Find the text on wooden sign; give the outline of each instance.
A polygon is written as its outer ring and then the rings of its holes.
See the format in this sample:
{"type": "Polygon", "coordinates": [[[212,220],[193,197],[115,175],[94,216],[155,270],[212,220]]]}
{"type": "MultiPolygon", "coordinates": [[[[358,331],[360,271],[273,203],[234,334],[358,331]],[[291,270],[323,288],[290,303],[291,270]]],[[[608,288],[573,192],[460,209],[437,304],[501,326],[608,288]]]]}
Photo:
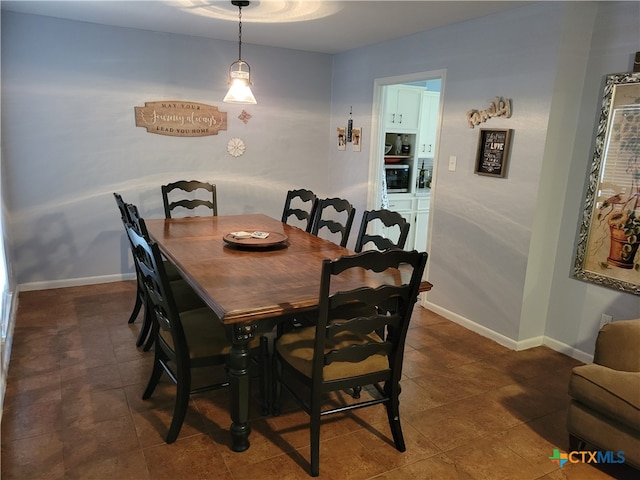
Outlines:
{"type": "Polygon", "coordinates": [[[185,137],[198,137],[212,135],[217,135],[220,130],[227,130],[227,113],[219,111],[217,107],[200,103],[184,101],[157,101],[153,102],[145,102],[144,107],[135,106],[135,116],[136,126],[146,128],[147,132],[161,135],[185,137]]]}

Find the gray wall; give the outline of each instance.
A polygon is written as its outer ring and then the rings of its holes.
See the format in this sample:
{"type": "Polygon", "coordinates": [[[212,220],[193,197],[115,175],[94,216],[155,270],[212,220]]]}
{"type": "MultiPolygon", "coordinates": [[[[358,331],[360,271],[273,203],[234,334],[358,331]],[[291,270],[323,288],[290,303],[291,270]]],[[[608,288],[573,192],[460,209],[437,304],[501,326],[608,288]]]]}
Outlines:
{"type": "Polygon", "coordinates": [[[251,65],[258,105],[244,107],[253,116],[246,125],[238,118],[243,106],[224,104],[229,63],[237,59],[237,43],[127,29],[4,12],[2,17],[2,93],[3,143],[9,219],[7,223],[15,246],[12,259],[18,281],[25,289],[70,284],[89,277],[116,279],[133,269],[112,192],[120,192],[126,201],[136,203],[146,217],[163,217],[160,184],[180,179],[210,180],[218,185],[219,214],[260,212],[279,217],[287,189],[304,186],[324,195],[327,189],[328,136],[331,80],[331,57],[327,55],[246,45],[242,53],[251,65]],[[184,138],[155,135],[135,126],[134,108],[148,101],[172,99],[211,104],[228,113],[228,129],[216,136],[184,138]],[[247,146],[245,155],[235,159],[225,151],[228,139],[240,136],[247,146]],[[297,66],[295,79],[290,76],[292,63],[297,66]]]}
{"type": "MultiPolygon", "coordinates": [[[[548,307],[545,333],[548,337],[573,346],[579,351],[592,352],[595,336],[599,327],[600,316],[603,312],[613,315],[614,320],[640,317],[640,301],[636,296],[573,279],[570,275],[573,269],[577,233],[583,210],[583,202],[602,100],[601,96],[606,74],[632,71],[634,52],[640,51],[640,2],[602,2],[594,20],[588,58],[583,60],[584,77],[570,76],[564,92],[557,92],[556,96],[561,97],[575,88],[582,86],[582,98],[573,125],[575,136],[569,137],[574,151],[568,156],[569,163],[566,174],[566,183],[560,193],[559,203],[552,206],[560,217],[559,225],[553,234],[558,236],[555,246],[556,262],[548,267],[552,274],[550,287],[551,293],[548,307]]],[[[551,182],[554,172],[549,171],[544,181],[551,182]]],[[[547,158],[549,164],[557,162],[559,157],[547,158]]],[[[575,31],[578,38],[581,32],[575,31]]]]}
{"type": "Polygon", "coordinates": [[[601,312],[613,313],[615,319],[640,316],[637,297],[570,278],[577,232],[604,74],[630,70],[633,52],[640,50],[638,2],[542,2],[511,11],[332,56],[246,45],[245,54],[252,67],[258,105],[246,109],[254,116],[247,125],[234,120],[241,109],[222,104],[227,64],[235,59],[235,43],[114,28],[8,13],[2,17],[2,101],[4,157],[13,264],[20,284],[33,287],[115,278],[132,271],[111,192],[118,191],[142,208],[144,215],[162,217],[159,184],[181,177],[211,179],[220,186],[220,214],[260,212],[278,216],[286,188],[305,185],[321,193],[345,196],[362,212],[367,204],[374,79],[440,69],[446,69],[443,120],[432,205],[433,219],[428,278],[435,286],[427,298],[432,309],[517,349],[544,343],[581,359],[590,357],[601,312]],[[134,126],[133,107],[146,101],[174,98],[214,104],[229,112],[230,129],[216,137],[189,139],[154,136],[134,126]],[[504,180],[473,175],[478,129],[468,129],[464,115],[470,108],[483,108],[496,94],[514,99],[512,119],[494,118],[482,127],[515,129],[508,175],[504,180]],[[355,126],[363,126],[364,138],[362,153],[335,150],[335,128],[345,125],[351,105],[355,126]],[[235,135],[247,142],[247,153],[238,159],[226,155],[225,142],[235,135]],[[450,154],[458,157],[458,170],[450,173],[446,167],[450,154]],[[293,62],[304,78],[292,80],[287,77],[293,62]]]}
{"type": "MultiPolygon", "coordinates": [[[[514,10],[335,56],[332,128],[345,123],[344,106],[353,104],[360,124],[372,123],[373,80],[391,76],[446,69],[444,105],[435,187],[431,204],[433,218],[428,275],[435,288],[427,295],[427,304],[438,312],[516,349],[544,343],[586,361],[591,355],[601,312],[614,312],[614,319],[639,317],[637,297],[571,279],[577,231],[596,122],[602,78],[608,73],[631,70],[630,58],[639,49],[640,9],[638,2],[542,2],[514,10]],[[478,134],[480,128],[513,128],[514,133],[507,179],[479,177],[473,174],[478,134]],[[474,129],[467,127],[464,114],[471,108],[484,108],[496,95],[513,99],[513,118],[494,118],[474,129]],[[457,172],[447,170],[449,155],[457,155],[457,172]]],[[[368,179],[368,158],[333,151],[330,183],[360,201],[359,208],[367,206],[360,185],[368,179]]]]}

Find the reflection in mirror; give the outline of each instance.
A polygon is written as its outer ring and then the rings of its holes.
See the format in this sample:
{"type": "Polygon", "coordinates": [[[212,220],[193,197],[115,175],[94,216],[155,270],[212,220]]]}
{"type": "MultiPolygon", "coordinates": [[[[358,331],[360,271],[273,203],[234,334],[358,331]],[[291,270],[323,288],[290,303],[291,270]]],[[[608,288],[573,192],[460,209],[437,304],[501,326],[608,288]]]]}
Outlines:
{"type": "Polygon", "coordinates": [[[578,278],[632,293],[640,294],[640,255],[638,251],[640,244],[640,73],[620,73],[606,76],[601,113],[597,133],[582,222],[578,239],[578,246],[574,270],[574,275],[578,278]]]}

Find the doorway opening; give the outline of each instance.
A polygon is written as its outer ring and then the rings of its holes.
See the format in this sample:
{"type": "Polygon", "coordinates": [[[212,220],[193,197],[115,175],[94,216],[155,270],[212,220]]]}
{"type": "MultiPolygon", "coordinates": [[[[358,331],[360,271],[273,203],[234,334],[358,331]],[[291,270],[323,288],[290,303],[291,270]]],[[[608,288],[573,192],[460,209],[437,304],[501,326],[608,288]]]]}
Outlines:
{"type": "Polygon", "coordinates": [[[442,104],[446,70],[436,70],[376,79],[374,83],[373,120],[369,183],[367,205],[369,209],[387,208],[401,213],[410,223],[410,231],[405,248],[429,252],[433,206],[436,200],[438,143],[440,137],[442,104]],[[393,173],[398,170],[397,165],[402,165],[408,174],[408,181],[399,186],[393,173]],[[388,185],[387,180],[395,181],[395,185],[388,185]]]}

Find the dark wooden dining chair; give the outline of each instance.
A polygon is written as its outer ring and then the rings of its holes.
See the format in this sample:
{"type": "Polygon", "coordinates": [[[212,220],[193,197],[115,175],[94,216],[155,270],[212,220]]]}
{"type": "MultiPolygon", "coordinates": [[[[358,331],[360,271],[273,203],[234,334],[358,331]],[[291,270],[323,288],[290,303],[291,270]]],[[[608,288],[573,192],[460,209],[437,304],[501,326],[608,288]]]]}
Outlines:
{"type": "MultiPolygon", "coordinates": [[[[134,323],[145,301],[144,288],[137,270],[137,264],[136,266],[136,274],[137,286],[135,303],[131,314],[128,320],[128,324],[134,323]]],[[[120,213],[124,229],[125,229],[125,235],[128,222],[128,218],[127,207],[122,197],[119,193],[114,192],[113,194],[120,213]]],[[[129,242],[130,248],[132,248],[130,241],[129,242]]],[[[137,341],[140,342],[140,337],[137,341]]]]}
{"type": "Polygon", "coordinates": [[[321,416],[379,404],[385,405],[395,447],[399,451],[405,451],[405,444],[401,428],[399,406],[400,385],[405,339],[427,258],[426,252],[391,250],[383,252],[373,250],[333,260],[324,259],[322,268],[316,325],[283,333],[276,341],[273,355],[275,360],[274,383],[274,412],[278,414],[281,388],[285,389],[310,416],[311,476],[319,476],[319,446],[321,416]],[[331,396],[332,404],[328,409],[323,402],[327,393],[366,386],[370,397],[364,400],[339,402],[340,396],[331,396]],[[351,275],[362,279],[362,269],[378,280],[372,282],[370,276],[355,288],[349,290],[333,285],[335,279],[351,275]],[[378,314],[376,307],[390,301],[396,302],[399,308],[391,314],[378,314]],[[397,269],[400,265],[412,270],[410,280],[403,284],[397,269]],[[347,315],[353,311],[370,311],[369,315],[347,315]]]}
{"type": "Polygon", "coordinates": [[[312,191],[305,189],[298,189],[288,191],[286,198],[281,221],[284,223],[291,223],[291,216],[295,216],[306,232],[310,232],[312,229],[318,203],[318,198],[312,191]]]}
{"type": "MultiPolygon", "coordinates": [[[[196,213],[205,212],[209,215],[217,216],[218,212],[217,207],[217,200],[216,187],[214,184],[192,180],[188,181],[181,180],[161,186],[165,218],[172,218],[175,209],[183,209],[190,210],[187,216],[197,216],[196,213]]],[[[181,213],[185,210],[177,210],[181,213]]]]}
{"type": "MultiPolygon", "coordinates": [[[[191,309],[181,308],[176,300],[177,296],[173,284],[168,280],[159,248],[145,233],[146,227],[143,219],[138,218],[128,230],[146,291],[147,309],[153,314],[155,341],[153,370],[142,398],[147,400],[152,395],[164,372],[177,385],[176,398],[172,420],[166,438],[167,444],[175,441],[181,429],[187,410],[191,394],[222,388],[229,385],[228,381],[221,382],[196,388],[192,387],[192,369],[219,366],[223,369],[232,346],[227,338],[223,325],[210,308],[203,303],[191,309]]],[[[256,338],[248,347],[258,353],[258,360],[262,367],[261,393],[263,402],[267,402],[268,380],[268,352],[266,338],[256,338]]]]}
{"type": "Polygon", "coordinates": [[[368,210],[364,212],[356,242],[355,248],[355,252],[361,252],[366,245],[372,243],[375,248],[380,251],[384,251],[393,248],[404,249],[410,227],[409,223],[400,213],[384,209],[378,210],[368,210]],[[389,235],[381,235],[370,231],[376,227],[381,228],[388,229],[389,235]]]}
{"type": "Polygon", "coordinates": [[[340,239],[337,243],[343,247],[346,247],[354,218],[355,214],[355,209],[351,203],[344,199],[338,198],[328,198],[319,200],[314,222],[311,233],[315,235],[319,235],[320,231],[325,228],[329,230],[331,234],[338,235],[340,239]]]}
{"type": "MultiPolygon", "coordinates": [[[[384,251],[395,248],[400,249],[404,249],[410,226],[409,222],[399,213],[385,209],[378,210],[369,210],[364,212],[361,223],[354,250],[356,252],[362,252],[365,245],[372,244],[379,251],[384,251]],[[372,232],[376,227],[387,229],[390,235],[383,236],[372,232]],[[395,242],[392,238],[396,238],[395,242]]],[[[396,307],[394,302],[377,306],[378,310],[382,312],[392,312],[396,307]]],[[[361,390],[360,386],[353,389],[352,397],[357,399],[360,398],[361,390]]]]}
{"type": "MultiPolygon", "coordinates": [[[[114,192],[113,194],[118,208],[120,212],[126,236],[133,254],[133,247],[126,229],[132,225],[131,211],[138,217],[138,210],[136,206],[125,202],[119,193],[114,192]]],[[[142,325],[136,341],[136,346],[143,346],[143,351],[149,351],[152,345],[154,337],[151,333],[152,322],[150,313],[145,306],[142,325]]],[[[140,311],[146,302],[146,291],[142,282],[137,263],[134,257],[134,266],[136,274],[136,296],[133,310],[129,318],[128,323],[134,323],[138,316],[140,311]]],[[[164,261],[165,270],[170,281],[183,281],[180,274],[172,263],[164,261]]]]}

